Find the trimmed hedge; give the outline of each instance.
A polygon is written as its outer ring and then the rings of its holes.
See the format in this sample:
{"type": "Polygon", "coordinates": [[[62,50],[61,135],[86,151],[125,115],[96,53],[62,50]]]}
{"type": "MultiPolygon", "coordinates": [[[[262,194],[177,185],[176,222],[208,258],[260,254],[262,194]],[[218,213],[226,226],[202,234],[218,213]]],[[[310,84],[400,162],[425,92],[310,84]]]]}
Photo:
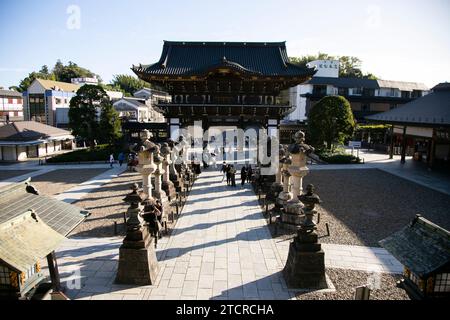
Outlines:
{"type": "Polygon", "coordinates": [[[334,153],[327,151],[316,151],[316,154],[324,161],[330,164],[357,164],[361,162],[361,159],[350,154],[339,152],[334,152],[334,153]]]}
{"type": "Polygon", "coordinates": [[[89,149],[78,150],[63,154],[58,155],[54,157],[47,159],[47,163],[57,163],[76,162],[80,162],[101,161],[108,162],[110,154],[113,152],[116,160],[117,156],[120,151],[115,150],[108,145],[99,145],[93,149],[89,149]]]}

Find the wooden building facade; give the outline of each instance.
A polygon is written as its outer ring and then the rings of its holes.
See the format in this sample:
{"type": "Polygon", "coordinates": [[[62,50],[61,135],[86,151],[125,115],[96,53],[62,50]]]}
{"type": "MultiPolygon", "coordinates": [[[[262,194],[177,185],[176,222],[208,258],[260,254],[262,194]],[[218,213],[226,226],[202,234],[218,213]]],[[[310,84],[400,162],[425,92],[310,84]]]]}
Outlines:
{"type": "Polygon", "coordinates": [[[282,92],[311,78],[317,70],[310,68],[303,68],[289,63],[285,42],[267,43],[235,42],[179,42],[165,41],[161,57],[158,62],[148,65],[132,66],[133,72],[141,79],[164,89],[172,96],[172,102],[158,103],[158,109],[162,110],[168,122],[170,138],[174,140],[178,138],[180,128],[185,128],[194,124],[194,121],[202,121],[203,130],[213,126],[232,126],[244,129],[255,126],[267,129],[268,135],[278,137],[280,121],[293,109],[288,100],[283,98],[282,92]]]}

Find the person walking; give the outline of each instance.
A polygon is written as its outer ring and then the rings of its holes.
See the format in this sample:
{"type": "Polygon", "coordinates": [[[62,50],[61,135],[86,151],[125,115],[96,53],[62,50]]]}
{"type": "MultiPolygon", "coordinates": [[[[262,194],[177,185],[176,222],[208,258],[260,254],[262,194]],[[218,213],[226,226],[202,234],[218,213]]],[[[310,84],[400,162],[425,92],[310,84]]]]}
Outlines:
{"type": "Polygon", "coordinates": [[[231,186],[236,187],[235,179],[236,169],[235,169],[233,164],[232,166],[231,164],[229,172],[230,171],[231,186]]]}
{"type": "Polygon", "coordinates": [[[248,165],[247,172],[247,179],[248,183],[251,183],[251,179],[253,174],[253,169],[252,171],[251,165],[248,165]]]}
{"type": "Polygon", "coordinates": [[[222,183],[223,182],[226,176],[226,169],[227,165],[225,161],[224,161],[221,168],[221,172],[223,173],[222,183]]]}
{"type": "Polygon", "coordinates": [[[124,163],[125,156],[123,152],[120,152],[118,156],[118,159],[120,167],[122,167],[123,161],[124,163]]]}
{"type": "Polygon", "coordinates": [[[114,156],[111,152],[109,159],[110,167],[113,168],[113,165],[115,161],[114,156]]]}
{"type": "Polygon", "coordinates": [[[247,177],[247,170],[245,165],[244,165],[241,170],[241,185],[243,186],[245,184],[247,177]]]}
{"type": "Polygon", "coordinates": [[[230,185],[231,183],[231,165],[227,165],[226,168],[226,173],[227,185],[230,185]]]}

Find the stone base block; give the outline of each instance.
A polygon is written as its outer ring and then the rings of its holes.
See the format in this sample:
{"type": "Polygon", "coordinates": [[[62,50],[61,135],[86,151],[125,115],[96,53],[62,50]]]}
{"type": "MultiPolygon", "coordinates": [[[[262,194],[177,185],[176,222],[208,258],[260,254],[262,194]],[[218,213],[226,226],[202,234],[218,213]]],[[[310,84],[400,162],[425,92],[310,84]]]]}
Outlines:
{"type": "Polygon", "coordinates": [[[289,288],[302,289],[313,289],[318,290],[323,289],[327,289],[328,285],[326,280],[325,269],[324,251],[322,250],[311,252],[300,251],[293,242],[290,245],[288,258],[284,270],[283,268],[283,273],[286,283],[289,288]]]}
{"type": "Polygon", "coordinates": [[[136,249],[132,249],[121,246],[119,250],[119,260],[118,269],[115,282],[118,284],[150,285],[156,284],[156,279],[159,271],[159,267],[155,252],[152,246],[146,248],[136,249]]]}

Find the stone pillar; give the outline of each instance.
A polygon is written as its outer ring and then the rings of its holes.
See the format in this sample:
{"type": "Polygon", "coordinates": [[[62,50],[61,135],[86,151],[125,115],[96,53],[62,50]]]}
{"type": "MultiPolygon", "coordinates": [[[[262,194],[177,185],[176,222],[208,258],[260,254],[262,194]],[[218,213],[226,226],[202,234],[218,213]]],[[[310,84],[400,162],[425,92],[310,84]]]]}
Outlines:
{"type": "Polygon", "coordinates": [[[119,250],[119,260],[118,269],[116,277],[116,283],[121,284],[148,285],[155,284],[159,268],[153,243],[153,239],[147,229],[141,223],[139,218],[143,208],[141,203],[148,195],[138,192],[138,184],[133,184],[131,193],[127,195],[123,200],[131,205],[127,211],[127,234],[119,250]]]}
{"type": "Polygon", "coordinates": [[[316,231],[317,227],[313,221],[313,216],[316,212],[314,208],[316,204],[320,203],[320,198],[314,192],[314,186],[308,185],[306,194],[301,196],[300,199],[305,205],[304,211],[305,217],[300,227],[294,240],[290,245],[287,262],[283,271],[284,277],[289,288],[304,289],[324,289],[328,288],[325,272],[325,254],[321,247],[321,245],[318,241],[318,235],[316,231]]]}

